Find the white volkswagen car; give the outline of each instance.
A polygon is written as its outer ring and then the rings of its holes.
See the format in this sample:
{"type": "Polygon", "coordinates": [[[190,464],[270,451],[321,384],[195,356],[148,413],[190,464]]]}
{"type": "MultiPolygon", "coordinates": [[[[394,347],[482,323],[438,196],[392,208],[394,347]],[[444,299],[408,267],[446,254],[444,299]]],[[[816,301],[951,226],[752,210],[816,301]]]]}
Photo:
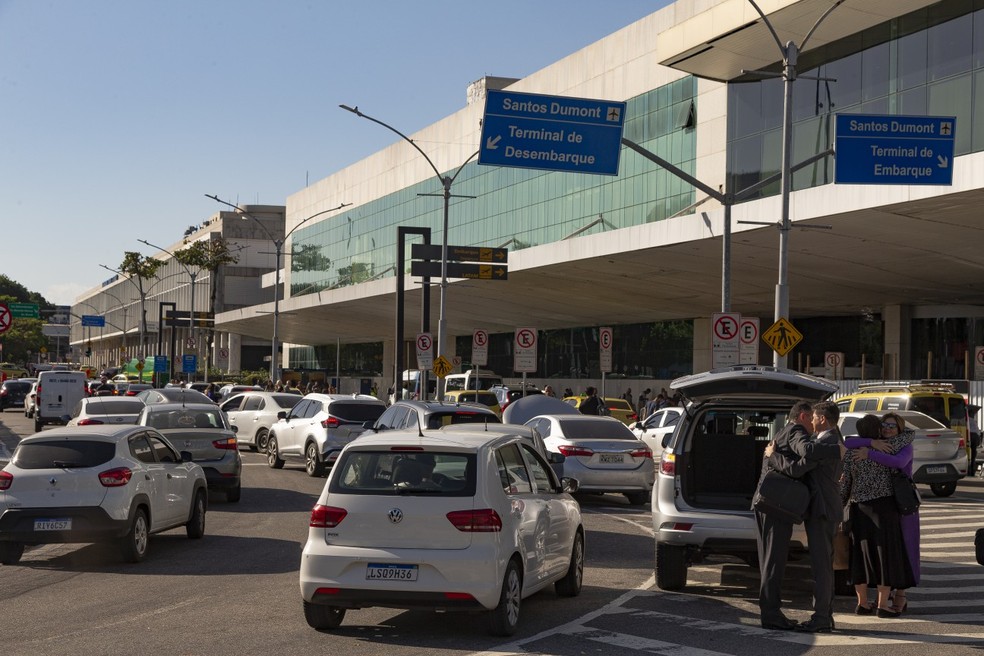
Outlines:
{"type": "Polygon", "coordinates": [[[576,481],[559,482],[549,465],[524,436],[501,432],[457,431],[446,429],[438,431],[398,430],[363,435],[343,449],[311,514],[309,536],[301,557],[300,588],[306,621],[318,630],[338,628],[347,610],[374,606],[442,611],[475,611],[488,613],[492,634],[513,635],[518,625],[522,599],[553,584],[560,596],[576,596],[581,591],[584,559],[584,535],[579,506],[568,492],[576,490],[576,481]]]}
{"type": "Polygon", "coordinates": [[[184,526],[189,538],[201,538],[204,534],[207,497],[206,479],[201,467],[191,461],[190,453],[179,452],[158,432],[145,426],[125,425],[92,425],[60,428],[35,434],[20,441],[10,461],[0,472],[0,564],[11,565],[20,561],[26,544],[116,542],[126,561],[137,562],[146,557],[150,534],[184,526]]]}

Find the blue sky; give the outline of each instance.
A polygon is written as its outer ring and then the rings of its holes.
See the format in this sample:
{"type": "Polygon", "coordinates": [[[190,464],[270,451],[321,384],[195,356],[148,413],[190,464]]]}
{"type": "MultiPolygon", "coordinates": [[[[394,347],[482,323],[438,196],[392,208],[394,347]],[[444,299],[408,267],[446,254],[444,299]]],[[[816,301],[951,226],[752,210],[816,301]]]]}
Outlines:
{"type": "Polygon", "coordinates": [[[127,249],[152,254],[138,239],[169,246],[186,230],[223,208],[203,196],[207,193],[238,203],[284,204],[288,195],[398,140],[390,132],[337,108],[340,103],[354,105],[409,134],[464,107],[466,85],[486,75],[523,77],[667,5],[668,0],[504,0],[481,2],[442,0],[341,2],[333,0],[0,0],[0,223],[3,227],[0,272],[54,302],[65,304],[111,275],[98,264],[117,267],[127,249]]]}

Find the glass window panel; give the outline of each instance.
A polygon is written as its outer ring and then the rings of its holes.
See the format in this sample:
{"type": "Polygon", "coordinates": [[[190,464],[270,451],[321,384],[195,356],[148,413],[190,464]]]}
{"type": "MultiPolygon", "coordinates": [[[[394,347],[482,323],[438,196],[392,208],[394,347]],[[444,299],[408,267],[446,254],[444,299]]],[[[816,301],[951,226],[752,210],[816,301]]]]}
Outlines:
{"type": "Polygon", "coordinates": [[[914,115],[916,116],[927,115],[927,90],[925,86],[921,86],[905,91],[899,94],[898,113],[904,115],[914,115]]]}
{"type": "Polygon", "coordinates": [[[956,116],[956,122],[954,152],[959,155],[970,152],[972,141],[972,78],[970,74],[966,74],[928,86],[928,114],[935,116],[956,116]]]}
{"type": "MultiPolygon", "coordinates": [[[[984,70],[975,72],[974,89],[974,108],[979,115],[984,109],[984,70]]],[[[973,152],[978,152],[984,150],[984,128],[976,120],[972,126],[962,126],[958,123],[957,128],[958,132],[962,128],[970,127],[973,131],[972,136],[972,146],[973,152]]]]}
{"type": "Polygon", "coordinates": [[[867,49],[861,54],[862,60],[862,99],[866,101],[887,95],[889,90],[890,64],[888,43],[883,43],[867,49]]]}
{"type": "Polygon", "coordinates": [[[975,68],[984,68],[984,10],[978,10],[973,15],[973,64],[975,68]]]}
{"type": "Polygon", "coordinates": [[[761,85],[757,83],[729,84],[729,92],[730,98],[728,110],[731,125],[732,139],[736,140],[758,132],[762,129],[761,85]]]}
{"type": "Polygon", "coordinates": [[[902,90],[910,89],[918,85],[924,85],[927,80],[927,34],[924,30],[901,38],[898,42],[898,88],[902,90]]]}
{"type": "Polygon", "coordinates": [[[862,83],[861,74],[861,58],[855,55],[847,57],[831,63],[823,67],[823,76],[832,79],[824,84],[823,93],[821,98],[827,111],[841,112],[847,108],[860,104],[862,83]]]}
{"type": "Polygon", "coordinates": [[[973,16],[969,14],[932,27],[928,30],[927,41],[927,49],[930,80],[938,80],[954,75],[969,71],[971,67],[973,45],[973,16]]]}

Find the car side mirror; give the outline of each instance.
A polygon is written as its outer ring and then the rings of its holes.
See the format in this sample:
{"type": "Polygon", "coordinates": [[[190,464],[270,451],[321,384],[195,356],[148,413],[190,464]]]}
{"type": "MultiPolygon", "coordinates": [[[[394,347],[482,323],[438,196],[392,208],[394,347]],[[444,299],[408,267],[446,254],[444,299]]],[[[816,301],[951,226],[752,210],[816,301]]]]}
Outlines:
{"type": "Polygon", "coordinates": [[[180,453],[181,458],[181,462],[185,463],[186,462],[193,462],[193,457],[191,452],[182,450],[180,453]]]}
{"type": "Polygon", "coordinates": [[[576,478],[563,477],[561,481],[563,492],[570,494],[573,494],[577,492],[579,488],[579,482],[576,478]]]}
{"type": "Polygon", "coordinates": [[[663,436],[663,437],[661,441],[661,446],[665,449],[668,445],[672,437],[672,433],[668,433],[663,436]]]}
{"type": "Polygon", "coordinates": [[[556,452],[548,452],[547,459],[550,464],[563,464],[566,460],[566,456],[560,453],[556,452]]]}
{"type": "Polygon", "coordinates": [[[230,427],[233,432],[238,434],[238,426],[234,424],[231,424],[230,427]]]}
{"type": "Polygon", "coordinates": [[[282,410],[277,413],[277,418],[280,420],[285,420],[287,416],[287,412],[282,410]]]}
{"type": "Polygon", "coordinates": [[[374,428],[375,422],[372,420],[368,420],[362,423],[362,427],[367,430],[371,430],[374,428]]]}
{"type": "Polygon", "coordinates": [[[643,430],[644,429],[643,422],[641,421],[637,421],[632,424],[632,428],[643,430]]]}

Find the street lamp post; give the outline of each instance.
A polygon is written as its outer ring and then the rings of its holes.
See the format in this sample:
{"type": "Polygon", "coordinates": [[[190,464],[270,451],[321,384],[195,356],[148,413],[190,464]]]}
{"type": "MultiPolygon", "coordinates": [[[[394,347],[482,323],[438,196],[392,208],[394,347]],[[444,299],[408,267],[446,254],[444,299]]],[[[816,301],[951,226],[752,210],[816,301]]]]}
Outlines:
{"type": "MultiPolygon", "coordinates": [[[[146,293],[141,286],[134,282],[131,277],[118,270],[103,264],[99,264],[99,266],[123,277],[137,288],[141,306],[141,315],[139,325],[139,358],[142,363],[145,357],[146,317],[146,311],[145,307],[146,299],[146,293]]],[[[142,379],[142,371],[141,373],[141,381],[142,379]]]]}
{"type": "MultiPolygon", "coordinates": [[[[194,343],[195,355],[199,353],[198,335],[197,328],[197,319],[195,315],[196,307],[195,300],[196,280],[202,270],[192,271],[190,267],[186,265],[182,262],[169,250],[143,239],[139,239],[136,241],[157,249],[167,254],[188,273],[191,281],[190,301],[191,309],[190,314],[191,338],[194,343]]],[[[205,362],[205,382],[208,382],[208,371],[209,363],[205,362]]]]}
{"type": "MultiPolygon", "coordinates": [[[[427,155],[414,141],[398,130],[380,120],[365,114],[355,107],[340,104],[339,107],[356,115],[378,124],[393,132],[412,145],[424,158],[431,167],[442,186],[443,194],[419,194],[423,195],[440,195],[444,198],[440,294],[440,302],[437,346],[438,355],[444,355],[445,351],[446,327],[446,295],[448,284],[447,268],[448,262],[449,204],[452,196],[451,187],[454,181],[468,163],[473,159],[478,156],[480,151],[474,153],[462,163],[453,176],[443,176],[431,159],[427,155]]],[[[443,379],[438,380],[439,387],[436,391],[438,399],[443,397],[443,379]]],[[[397,349],[403,348],[401,344],[396,344],[397,349]]],[[[458,197],[475,198],[470,196],[460,196],[458,197]]],[[[426,396],[426,389],[421,393],[426,396]]]]}
{"type": "Polygon", "coordinates": [[[277,361],[279,341],[279,309],[281,278],[280,273],[284,245],[294,231],[312,219],[351,205],[351,203],[343,203],[336,207],[318,212],[302,220],[281,238],[276,238],[259,219],[235,204],[222,200],[216,195],[205,194],[206,197],[232,208],[247,218],[252,219],[263,231],[274,245],[276,258],[274,299],[273,328],[271,351],[270,379],[276,382],[279,379],[277,361]]]}

